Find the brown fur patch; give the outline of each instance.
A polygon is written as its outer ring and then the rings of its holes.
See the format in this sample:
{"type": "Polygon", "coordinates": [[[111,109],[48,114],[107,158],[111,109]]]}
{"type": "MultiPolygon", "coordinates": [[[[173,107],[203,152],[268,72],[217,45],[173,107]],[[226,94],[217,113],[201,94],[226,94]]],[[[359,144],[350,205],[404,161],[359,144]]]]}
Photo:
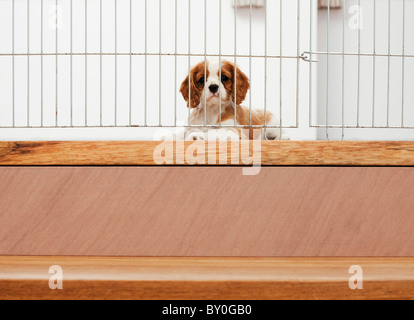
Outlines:
{"type": "Polygon", "coordinates": [[[230,80],[224,83],[223,83],[225,87],[228,94],[229,100],[231,96],[233,100],[236,95],[236,104],[239,105],[245,100],[248,91],[250,87],[249,79],[239,68],[235,68],[235,66],[232,62],[224,61],[222,68],[222,76],[227,76],[230,80]]]}
{"type": "MultiPolygon", "coordinates": [[[[237,106],[237,124],[244,126],[250,126],[250,109],[242,106],[237,106]]],[[[258,110],[252,110],[251,117],[251,122],[252,126],[265,126],[265,116],[264,111],[258,110]]],[[[221,120],[222,122],[232,120],[234,120],[234,107],[229,107],[222,113],[221,120]]],[[[266,125],[272,120],[273,116],[270,112],[266,112],[266,125]]],[[[254,127],[249,130],[249,139],[253,139],[253,133],[254,127]]],[[[238,130],[240,135],[240,128],[239,130],[238,130]]]]}
{"type": "MultiPolygon", "coordinates": [[[[190,73],[182,83],[181,86],[180,91],[187,104],[188,107],[195,108],[199,106],[203,89],[204,89],[204,82],[200,82],[200,79],[204,79],[205,66],[204,61],[201,62],[191,69],[190,73]],[[189,100],[191,94],[191,104],[189,100]],[[191,89],[189,88],[191,84],[191,89]],[[190,78],[191,75],[191,80],[190,78]]],[[[207,72],[206,79],[209,75],[208,67],[207,72]]]]}

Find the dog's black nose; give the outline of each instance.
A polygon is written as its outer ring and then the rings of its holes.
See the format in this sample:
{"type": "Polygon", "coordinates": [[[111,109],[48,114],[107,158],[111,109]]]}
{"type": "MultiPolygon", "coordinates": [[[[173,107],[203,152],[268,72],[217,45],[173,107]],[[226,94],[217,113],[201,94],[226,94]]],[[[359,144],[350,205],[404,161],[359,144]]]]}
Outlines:
{"type": "Polygon", "coordinates": [[[212,93],[214,94],[217,93],[217,92],[219,88],[219,86],[217,85],[211,85],[210,84],[209,89],[211,92],[212,93]]]}

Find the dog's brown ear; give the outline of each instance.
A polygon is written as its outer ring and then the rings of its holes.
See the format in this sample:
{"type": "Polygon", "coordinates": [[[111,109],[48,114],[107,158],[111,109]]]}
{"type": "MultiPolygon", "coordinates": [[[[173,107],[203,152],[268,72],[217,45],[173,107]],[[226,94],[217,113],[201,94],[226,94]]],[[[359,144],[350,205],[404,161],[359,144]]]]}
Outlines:
{"type": "Polygon", "coordinates": [[[236,89],[236,104],[239,105],[244,101],[247,95],[248,90],[250,89],[250,84],[249,79],[237,66],[236,69],[236,75],[234,78],[238,81],[234,81],[236,89]]]}
{"type": "Polygon", "coordinates": [[[233,62],[226,61],[223,65],[223,70],[230,73],[232,79],[231,98],[236,100],[237,105],[240,105],[245,99],[248,91],[250,87],[249,79],[239,68],[235,66],[233,62]]]}
{"type": "Polygon", "coordinates": [[[195,85],[196,78],[196,73],[193,68],[193,70],[191,70],[191,78],[190,80],[190,76],[187,76],[185,80],[182,82],[181,86],[180,91],[183,97],[187,103],[187,107],[194,108],[195,108],[199,106],[201,101],[201,92],[199,88],[195,85]],[[191,97],[191,101],[189,101],[190,99],[190,95],[191,97]]]}

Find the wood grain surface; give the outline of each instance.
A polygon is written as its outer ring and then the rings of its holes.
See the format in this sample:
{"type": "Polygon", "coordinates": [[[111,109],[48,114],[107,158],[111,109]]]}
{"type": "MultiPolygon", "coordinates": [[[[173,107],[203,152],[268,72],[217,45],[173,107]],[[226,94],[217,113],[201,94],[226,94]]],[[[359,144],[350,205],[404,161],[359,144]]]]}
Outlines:
{"type": "Polygon", "coordinates": [[[414,257],[414,168],[264,167],[258,176],[242,176],[242,168],[234,167],[13,167],[1,167],[0,172],[0,255],[72,255],[95,256],[130,256],[289,257],[340,257],[345,256],[414,257]]]}
{"type": "MultiPolygon", "coordinates": [[[[262,165],[285,166],[308,166],[321,165],[344,166],[414,166],[414,142],[367,142],[299,141],[263,141],[261,144],[260,161],[262,165]]],[[[154,159],[154,151],[162,142],[141,141],[113,142],[83,142],[68,141],[64,142],[0,142],[0,165],[120,165],[153,165],[158,164],[154,159]]],[[[209,163],[206,154],[209,149],[216,155],[216,161],[211,161],[210,164],[220,164],[219,159],[224,159],[226,165],[232,164],[232,159],[238,164],[244,164],[238,153],[232,158],[230,145],[224,150],[213,144],[206,147],[204,142],[200,142],[198,151],[204,163],[198,163],[201,165],[209,163]]],[[[184,161],[177,160],[177,154],[182,154],[194,146],[194,142],[178,142],[173,144],[173,153],[170,164],[188,164],[188,158],[184,157],[184,161]]],[[[251,153],[254,148],[250,145],[251,153]]]]}
{"type": "Polygon", "coordinates": [[[266,259],[262,258],[254,259],[236,258],[232,259],[202,258],[134,258],[48,257],[0,257],[0,299],[143,299],[147,300],[182,299],[299,299],[414,299],[414,259],[343,258],[339,259],[266,259]],[[49,290],[49,268],[53,265],[59,265],[63,271],[63,290],[49,290]],[[352,275],[348,271],[353,264],[362,267],[363,290],[350,290],[349,281],[352,275]]]}

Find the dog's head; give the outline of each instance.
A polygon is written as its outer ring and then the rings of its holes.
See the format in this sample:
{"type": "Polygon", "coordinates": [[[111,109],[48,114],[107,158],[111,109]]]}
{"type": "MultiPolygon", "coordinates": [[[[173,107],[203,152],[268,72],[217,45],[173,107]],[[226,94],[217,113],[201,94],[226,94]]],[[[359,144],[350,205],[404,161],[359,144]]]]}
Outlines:
{"type": "Polygon", "coordinates": [[[241,104],[245,99],[250,86],[248,77],[237,67],[231,62],[222,60],[221,67],[218,60],[207,60],[207,63],[201,62],[191,69],[190,73],[182,83],[180,91],[187,102],[188,107],[195,108],[202,104],[204,105],[204,100],[208,104],[219,104],[220,96],[223,103],[236,101],[237,105],[241,104]]]}

